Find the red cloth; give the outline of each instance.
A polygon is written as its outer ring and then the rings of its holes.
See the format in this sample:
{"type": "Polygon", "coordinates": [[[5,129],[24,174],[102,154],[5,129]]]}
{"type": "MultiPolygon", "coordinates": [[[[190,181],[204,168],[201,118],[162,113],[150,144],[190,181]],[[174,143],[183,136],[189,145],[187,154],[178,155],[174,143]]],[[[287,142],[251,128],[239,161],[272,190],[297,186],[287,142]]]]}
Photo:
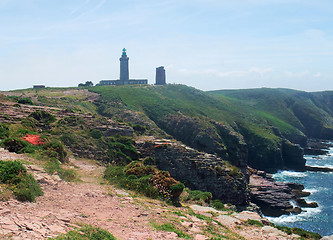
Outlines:
{"type": "Polygon", "coordinates": [[[23,137],[22,140],[24,140],[34,145],[41,145],[45,143],[45,141],[44,143],[39,135],[37,135],[27,134],[26,137],[23,137]]]}

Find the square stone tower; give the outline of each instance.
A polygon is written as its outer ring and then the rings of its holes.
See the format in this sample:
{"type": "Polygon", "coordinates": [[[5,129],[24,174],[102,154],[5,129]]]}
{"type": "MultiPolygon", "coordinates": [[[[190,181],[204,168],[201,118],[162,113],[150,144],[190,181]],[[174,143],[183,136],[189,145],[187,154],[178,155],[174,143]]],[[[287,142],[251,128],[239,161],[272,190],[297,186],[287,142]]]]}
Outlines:
{"type": "Polygon", "coordinates": [[[161,67],[156,68],[156,81],[155,85],[165,85],[166,83],[166,76],[164,66],[159,66],[161,67]]]}

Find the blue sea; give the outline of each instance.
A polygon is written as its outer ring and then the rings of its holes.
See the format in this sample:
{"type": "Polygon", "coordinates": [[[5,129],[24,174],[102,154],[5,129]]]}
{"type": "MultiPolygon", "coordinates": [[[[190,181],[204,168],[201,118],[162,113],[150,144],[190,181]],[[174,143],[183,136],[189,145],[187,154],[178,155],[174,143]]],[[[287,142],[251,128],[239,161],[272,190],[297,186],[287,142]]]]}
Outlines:
{"type": "MultiPolygon", "coordinates": [[[[303,208],[307,211],[297,215],[291,215],[287,216],[285,215],[276,218],[268,217],[269,220],[276,224],[291,227],[298,227],[309,231],[316,232],[324,236],[328,236],[333,235],[333,172],[329,173],[312,172],[281,171],[273,175],[273,176],[276,181],[301,183],[305,187],[305,191],[311,192],[311,196],[304,198],[309,202],[316,201],[320,207],[316,208],[303,208]]],[[[306,165],[333,168],[333,148],[330,148],[329,155],[321,156],[316,156],[306,155],[306,165]]]]}

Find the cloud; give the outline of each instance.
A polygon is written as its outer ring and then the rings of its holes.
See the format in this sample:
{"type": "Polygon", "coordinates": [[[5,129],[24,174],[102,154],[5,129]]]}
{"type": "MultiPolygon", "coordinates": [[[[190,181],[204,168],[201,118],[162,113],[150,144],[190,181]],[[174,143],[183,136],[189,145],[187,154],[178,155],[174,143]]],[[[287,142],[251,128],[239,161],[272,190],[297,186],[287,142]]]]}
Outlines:
{"type": "Polygon", "coordinates": [[[318,72],[314,73],[308,70],[304,70],[304,71],[297,72],[285,71],[284,74],[287,78],[293,79],[306,78],[319,78],[323,76],[324,75],[320,72],[318,72]]]}
{"type": "Polygon", "coordinates": [[[186,75],[201,75],[212,76],[222,78],[227,78],[232,77],[241,78],[246,77],[252,75],[258,75],[262,78],[266,73],[274,71],[273,70],[273,68],[265,68],[253,67],[248,70],[236,70],[223,72],[215,69],[196,70],[180,69],[177,71],[179,72],[186,75]]]}

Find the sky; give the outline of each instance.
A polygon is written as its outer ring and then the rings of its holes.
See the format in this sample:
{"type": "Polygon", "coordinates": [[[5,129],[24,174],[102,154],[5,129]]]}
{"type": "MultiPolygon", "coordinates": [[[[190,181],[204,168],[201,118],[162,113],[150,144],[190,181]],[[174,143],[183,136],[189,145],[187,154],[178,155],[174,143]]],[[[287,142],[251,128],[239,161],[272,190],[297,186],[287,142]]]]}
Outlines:
{"type": "Polygon", "coordinates": [[[155,68],[161,66],[165,66],[168,83],[184,84],[204,90],[256,88],[264,87],[279,88],[289,88],[307,91],[333,90],[333,0],[327,0],[97,0],[0,0],[0,90],[9,90],[27,88],[37,84],[41,84],[51,87],[77,86],[81,82],[91,81],[95,84],[102,80],[119,78],[119,59],[122,49],[126,47],[130,66],[130,78],[147,78],[151,85],[155,82],[155,68]]]}

